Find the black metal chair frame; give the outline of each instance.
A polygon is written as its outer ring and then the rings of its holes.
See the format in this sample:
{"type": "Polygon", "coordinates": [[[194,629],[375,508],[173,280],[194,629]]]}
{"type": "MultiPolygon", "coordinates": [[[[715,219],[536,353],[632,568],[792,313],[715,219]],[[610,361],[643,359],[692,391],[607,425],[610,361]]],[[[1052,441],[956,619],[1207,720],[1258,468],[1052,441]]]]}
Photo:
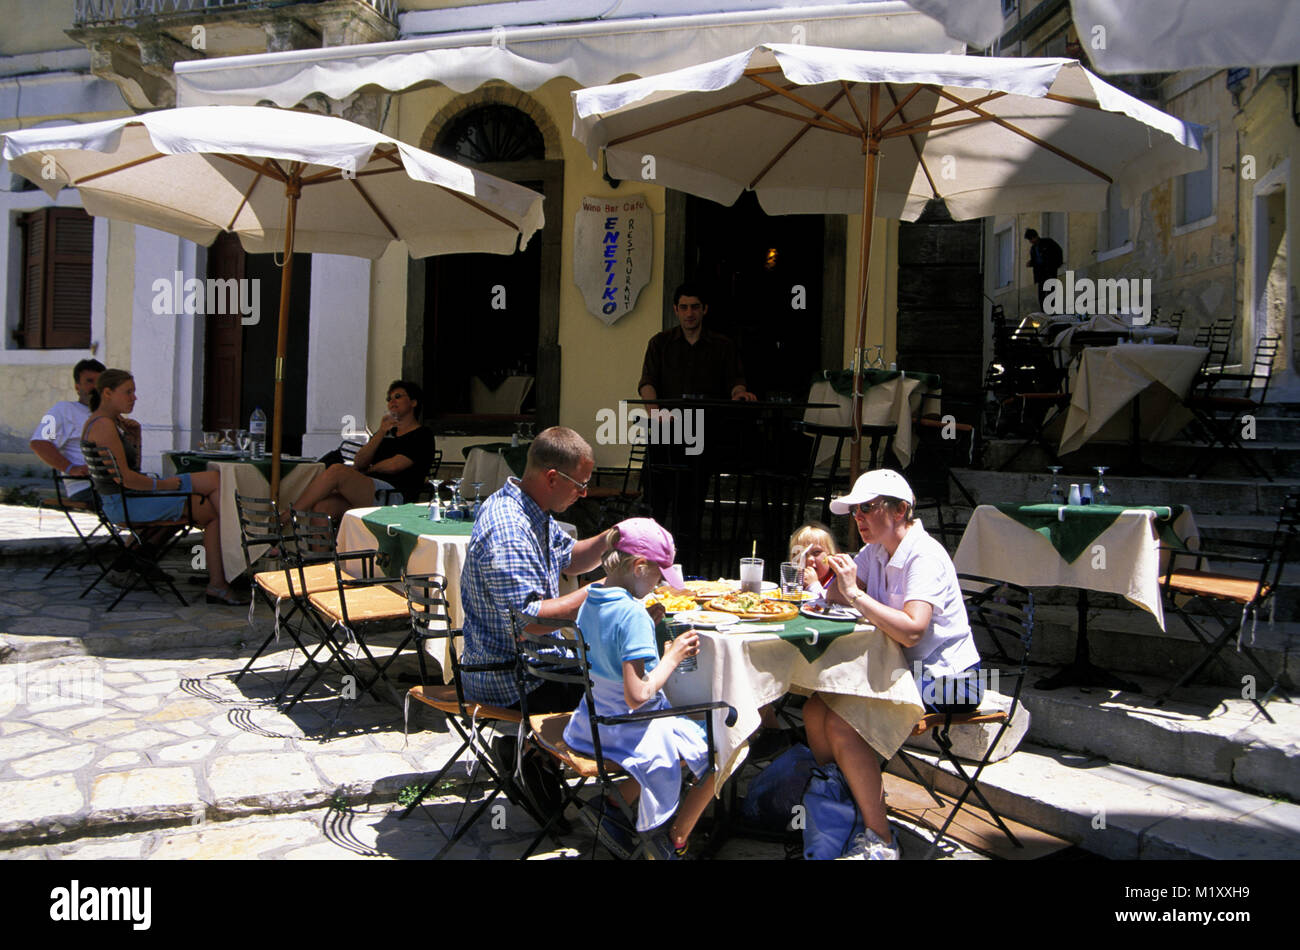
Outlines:
{"type": "Polygon", "coordinates": [[[1281,338],[1277,336],[1264,336],[1258,341],[1250,373],[1207,372],[1201,377],[1206,389],[1191,396],[1184,403],[1205,430],[1207,442],[1193,471],[1197,475],[1205,473],[1214,462],[1216,446],[1237,452],[1245,467],[1270,482],[1274,479],[1248,452],[1239,434],[1241,420],[1246,415],[1259,412],[1266,402],[1273,366],[1281,338]],[[1216,392],[1216,388],[1224,382],[1243,386],[1238,396],[1216,392]],[[1254,396],[1256,383],[1260,383],[1258,398],[1254,396]]]}
{"type": "MultiPolygon", "coordinates": [[[[1248,555],[1200,548],[1194,551],[1165,546],[1160,549],[1170,556],[1164,572],[1162,591],[1165,604],[1177,614],[1193,633],[1205,651],[1201,659],[1156,698],[1155,706],[1164,704],[1173,692],[1194,680],[1218,655],[1235,634],[1238,639],[1237,648],[1271,684],[1261,698],[1250,697],[1252,703],[1270,724],[1275,722],[1263,704],[1277,691],[1279,680],[1268,672],[1247,644],[1240,642],[1248,616],[1255,623],[1259,612],[1275,594],[1281,582],[1284,569],[1300,535],[1300,490],[1288,493],[1280,511],[1272,537],[1268,543],[1240,540],[1222,540],[1219,544],[1263,553],[1248,555]],[[1238,601],[1210,595],[1175,591],[1172,587],[1177,559],[1195,558],[1194,571],[1200,572],[1206,559],[1240,565],[1259,565],[1255,593],[1236,616],[1225,617],[1215,605],[1218,601],[1239,605],[1238,601]],[[1221,627],[1217,634],[1211,633],[1193,619],[1187,609],[1192,600],[1201,600],[1221,627]],[[1189,596],[1189,602],[1180,604],[1176,596],[1189,596]]],[[[1287,703],[1291,699],[1284,694],[1279,694],[1287,703]]]]}
{"type": "MultiPolygon", "coordinates": [[[[812,438],[808,466],[802,481],[799,521],[805,520],[809,501],[814,497],[822,497],[822,507],[819,517],[824,522],[830,521],[829,504],[839,478],[840,459],[845,441],[852,439],[854,429],[850,426],[831,426],[798,421],[795,427],[812,438]],[[835,448],[828,467],[820,472],[817,465],[823,439],[836,439],[835,448]]],[[[897,429],[896,422],[883,425],[862,425],[862,439],[871,441],[867,470],[874,470],[891,452],[897,429]]]]}
{"type": "MultiPolygon", "coordinates": [[[[1017,659],[1008,655],[999,634],[1005,636],[1020,645],[1019,666],[1009,708],[1004,713],[928,714],[917,725],[929,724],[932,738],[940,751],[940,757],[952,767],[964,786],[931,844],[926,857],[933,856],[954,820],[972,794],[1015,848],[1024,847],[978,787],[978,781],[1019,707],[1021,692],[1027,676],[1034,624],[1034,600],[1031,592],[1025,587],[1001,580],[977,575],[958,574],[959,582],[964,582],[963,595],[972,631],[980,630],[988,634],[999,655],[1015,663],[1017,659]],[[949,729],[954,725],[1001,721],[1000,727],[973,771],[969,773],[953,753],[949,729]]],[[[933,784],[923,779],[906,748],[900,748],[897,756],[940,808],[947,804],[934,790],[933,784]]]]}
{"type": "Polygon", "coordinates": [[[180,539],[188,534],[192,525],[189,511],[190,493],[179,491],[136,491],[122,486],[116,460],[109,449],[83,441],[82,450],[90,475],[96,512],[120,556],[106,567],[100,561],[101,573],[79,596],[84,597],[104,579],[116,563],[123,563],[129,576],[128,581],[106,611],[112,611],[141,581],[157,596],[164,599],[164,593],[155,586],[155,581],[165,586],[183,606],[189,606],[169,575],[161,570],[159,562],[180,539]],[[186,500],[182,519],[175,522],[137,522],[131,517],[129,500],[136,497],[152,498],[179,497],[186,500]],[[123,499],[123,518],[120,523],[113,520],[104,507],[104,494],[120,494],[123,499]],[[166,538],[160,542],[146,541],[145,532],[165,534],[166,538]],[[150,570],[157,570],[161,576],[153,579],[149,576],[150,570]],[[136,544],[129,544],[127,539],[134,539],[136,544]]]}
{"type": "Polygon", "coordinates": [[[389,682],[385,671],[414,637],[410,630],[394,652],[381,665],[370,650],[365,635],[374,622],[353,620],[348,613],[346,591],[378,585],[399,584],[400,578],[376,575],[375,568],[379,552],[373,549],[341,552],[336,549],[333,520],[328,514],[292,509],[293,537],[286,536],[281,556],[288,556],[291,569],[298,573],[298,586],[292,589],[294,598],[319,635],[321,643],[285,686],[286,691],[308,665],[315,667],[315,673],[289,703],[285,711],[291,710],[322,677],[332,662],[337,662],[345,675],[353,676],[358,686],[357,695],[368,691],[378,702],[386,701],[376,688],[379,681],[389,682]],[[329,561],[334,567],[336,589],[340,595],[340,622],[325,617],[311,604],[306,567],[329,561]],[[355,641],[376,672],[369,680],[362,676],[359,666],[347,652],[348,639],[355,641]],[[362,572],[360,577],[353,577],[344,572],[343,563],[358,560],[362,572]],[[314,659],[323,647],[329,654],[324,664],[316,664],[314,659]],[[340,641],[334,630],[341,625],[348,637],[340,641]]]}
{"type": "Polygon", "coordinates": [[[584,638],[575,621],[536,620],[518,610],[511,610],[517,632],[517,659],[516,674],[520,688],[526,735],[542,752],[549,752],[532,734],[528,716],[525,677],[530,675],[543,679],[582,687],[590,715],[593,754],[601,793],[598,804],[580,798],[579,793],[589,780],[579,775],[576,784],[566,786],[564,800],[556,811],[546,818],[544,825],[522,857],[529,857],[571,803],[598,832],[605,817],[607,801],[614,801],[637,839],[631,858],[647,855],[648,839],[635,829],[636,814],[618,792],[614,774],[607,769],[600,740],[599,725],[610,726],[676,716],[703,718],[710,752],[709,769],[696,781],[713,781],[717,769],[712,714],[714,710],[727,709],[725,721],[729,728],[736,722],[737,714],[734,708],[721,700],[616,716],[597,715],[592,689],[590,667],[584,638]],[[531,632],[529,626],[549,627],[545,632],[531,632]]]}
{"type": "Polygon", "coordinates": [[[89,502],[75,502],[65,493],[65,483],[73,481],[89,481],[89,477],[71,477],[51,468],[55,492],[52,506],[63,514],[76,534],[79,543],[68,550],[42,577],[48,579],[61,568],[80,557],[82,561],[76,566],[89,567],[92,563],[103,571],[106,565],[100,560],[100,551],[112,549],[113,543],[106,535],[91,543],[105,527],[102,519],[88,532],[84,532],[75,519],[74,513],[97,515],[94,500],[93,485],[89,502]]]}

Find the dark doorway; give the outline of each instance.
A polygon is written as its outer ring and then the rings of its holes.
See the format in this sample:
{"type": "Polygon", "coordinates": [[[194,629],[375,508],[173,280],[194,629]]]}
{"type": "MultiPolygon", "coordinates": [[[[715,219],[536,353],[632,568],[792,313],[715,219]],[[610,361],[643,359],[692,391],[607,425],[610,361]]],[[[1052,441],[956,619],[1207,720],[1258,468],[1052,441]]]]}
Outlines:
{"type": "Polygon", "coordinates": [[[711,296],[706,326],[732,338],[740,348],[749,389],[763,398],[784,395],[805,398],[811,376],[822,367],[823,217],[818,215],[766,215],[752,192],[744,192],[731,208],[688,195],[685,202],[685,271],[688,280],[698,281],[711,296]]]}
{"type": "MultiPolygon", "coordinates": [[[[274,379],[281,272],[272,254],[247,255],[233,235],[222,235],[208,251],[208,278],[217,279],[257,280],[258,323],[244,325],[239,315],[210,315],[205,318],[205,376],[203,406],[203,429],[247,428],[251,414],[260,406],[271,420],[274,403],[274,379]]],[[[298,455],[305,429],[307,364],[312,255],[298,254],[294,256],[285,370],[283,452],[298,455]]]]}

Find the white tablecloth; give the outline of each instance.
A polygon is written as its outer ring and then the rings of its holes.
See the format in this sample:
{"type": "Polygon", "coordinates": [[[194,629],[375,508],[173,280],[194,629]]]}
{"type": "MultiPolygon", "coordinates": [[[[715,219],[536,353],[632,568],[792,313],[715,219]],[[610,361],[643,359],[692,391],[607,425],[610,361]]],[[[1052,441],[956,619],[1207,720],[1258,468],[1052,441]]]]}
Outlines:
{"type": "MultiPolygon", "coordinates": [[[[864,425],[878,425],[897,424],[898,430],[894,438],[893,451],[900,468],[906,468],[910,463],[914,449],[913,419],[921,411],[923,396],[932,393],[936,396],[941,392],[914,378],[900,377],[869,387],[864,393],[862,421],[864,425]]],[[[807,409],[804,415],[805,422],[821,425],[852,426],[852,399],[836,392],[829,381],[814,382],[809,390],[808,402],[837,403],[836,409],[807,409]]],[[[823,457],[817,460],[818,465],[827,464],[834,449],[834,441],[823,440],[823,457]]],[[[939,405],[932,400],[925,407],[926,412],[937,410],[939,405]]],[[[887,467],[894,463],[882,458],[881,465],[887,467]]]]}
{"type": "Polygon", "coordinates": [[[893,756],[923,713],[920,694],[897,643],[868,625],[834,640],[816,661],[809,662],[796,646],[753,625],[739,624],[724,633],[700,631],[701,646],[697,671],[673,673],[664,689],[674,706],[723,699],[738,710],[737,724],[729,730],[723,722],[724,710],[713,714],[719,766],[715,789],[720,792],[727,778],[742,764],[748,752],[748,738],[760,725],[759,709],[790,691],[810,694],[815,691],[883,757],[893,756]]]}
{"type": "MultiPolygon", "coordinates": [[[[227,579],[232,579],[243,573],[248,566],[243,553],[235,496],[236,492],[249,497],[266,498],[270,496],[270,484],[254,464],[243,462],[229,462],[209,461],[207,470],[220,472],[219,523],[221,536],[223,565],[227,579]]],[[[281,511],[288,511],[290,506],[301,494],[316,474],[324,470],[324,465],[317,462],[298,463],[286,474],[282,474],[278,499],[281,511]]],[[[256,561],[268,548],[264,545],[251,547],[250,552],[256,561]]],[[[164,469],[174,473],[175,469],[169,456],[164,455],[164,469]]]]}
{"type": "Polygon", "coordinates": [[[474,498],[473,483],[482,482],[483,486],[481,493],[484,500],[503,486],[509,476],[516,474],[510,469],[503,454],[472,447],[468,454],[462,475],[461,488],[462,496],[469,500],[474,498]]]}
{"type": "Polygon", "coordinates": [[[1140,343],[1149,339],[1157,343],[1174,343],[1178,336],[1178,331],[1172,328],[1152,325],[1133,326],[1128,323],[1126,318],[1108,315],[1098,315],[1081,322],[1071,322],[1070,327],[1059,334],[1053,341],[1053,345],[1063,352],[1067,351],[1075,334],[1079,332],[1101,332],[1122,333],[1130,340],[1140,343]]]}
{"type": "Polygon", "coordinates": [[[1140,434],[1143,441],[1158,442],[1173,439],[1192,419],[1191,413],[1182,406],[1182,400],[1192,388],[1207,351],[1200,347],[1165,345],[1120,344],[1115,346],[1086,348],[1071,369],[1069,386],[1071,401],[1062,432],[1059,453],[1064,454],[1077,450],[1093,438],[1128,441],[1131,431],[1131,402],[1140,395],[1140,434]]]}
{"type": "MultiPolygon", "coordinates": [[[[1152,614],[1163,631],[1164,627],[1159,575],[1168,557],[1160,553],[1154,512],[1148,509],[1127,509],[1072,562],[1066,562],[1048,538],[988,505],[975,508],[953,559],[958,572],[995,578],[1030,587],[1066,587],[1118,594],[1152,614]]],[[[1186,508],[1173,524],[1174,533],[1193,549],[1199,545],[1198,532],[1192,512],[1186,508]]]]}

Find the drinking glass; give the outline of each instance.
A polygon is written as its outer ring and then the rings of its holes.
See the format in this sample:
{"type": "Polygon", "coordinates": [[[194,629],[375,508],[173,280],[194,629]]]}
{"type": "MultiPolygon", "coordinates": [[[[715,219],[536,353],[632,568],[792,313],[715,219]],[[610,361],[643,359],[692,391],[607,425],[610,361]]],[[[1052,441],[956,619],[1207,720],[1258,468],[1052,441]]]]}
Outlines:
{"type": "Polygon", "coordinates": [[[228,428],[224,428],[222,430],[221,448],[226,449],[234,447],[234,441],[232,435],[232,429],[228,428]]]}
{"type": "Polygon", "coordinates": [[[1065,503],[1065,496],[1059,484],[1059,474],[1061,470],[1062,466],[1049,466],[1048,469],[1052,476],[1052,483],[1049,493],[1049,499],[1050,503],[1059,505],[1065,503]]]}
{"type": "MultiPolygon", "coordinates": [[[[693,626],[690,622],[668,621],[668,627],[670,640],[675,640],[678,636],[693,631],[693,626]]],[[[676,670],[682,672],[692,672],[698,670],[698,653],[696,656],[686,657],[677,665],[676,670]]]]}
{"type": "Polygon", "coordinates": [[[742,591],[760,593],[762,586],[764,559],[755,557],[740,558],[740,578],[742,591]]]}
{"type": "Polygon", "coordinates": [[[247,457],[251,456],[252,437],[250,431],[243,429],[239,429],[236,433],[236,442],[242,456],[247,457]]]}
{"type": "Polygon", "coordinates": [[[801,599],[802,583],[802,571],[797,563],[791,562],[783,562],[780,566],[780,579],[782,598],[791,601],[797,601],[801,599]]]}
{"type": "Polygon", "coordinates": [[[472,506],[472,515],[476,519],[482,506],[482,499],[481,490],[484,484],[482,481],[471,483],[474,490],[474,498],[472,506]]]}
{"type": "Polygon", "coordinates": [[[1093,466],[1093,470],[1098,473],[1098,482],[1093,494],[1093,503],[1099,505],[1108,505],[1113,503],[1110,491],[1106,486],[1103,479],[1104,474],[1108,468],[1107,466],[1093,466]]]}
{"type": "Polygon", "coordinates": [[[449,520],[463,520],[464,514],[462,509],[463,501],[460,491],[462,478],[455,478],[450,480],[452,487],[452,498],[449,504],[447,512],[447,516],[449,520]]]}

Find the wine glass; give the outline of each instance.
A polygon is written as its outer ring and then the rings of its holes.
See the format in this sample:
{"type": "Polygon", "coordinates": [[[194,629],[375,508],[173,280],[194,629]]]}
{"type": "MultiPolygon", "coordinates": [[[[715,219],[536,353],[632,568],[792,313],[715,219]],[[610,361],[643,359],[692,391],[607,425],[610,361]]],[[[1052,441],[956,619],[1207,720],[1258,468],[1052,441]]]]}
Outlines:
{"type": "Polygon", "coordinates": [[[1062,469],[1062,466],[1049,466],[1048,469],[1052,476],[1052,484],[1049,491],[1049,499],[1050,503],[1060,505],[1065,503],[1065,496],[1059,484],[1059,474],[1062,469]]]}
{"type": "Polygon", "coordinates": [[[474,498],[471,509],[472,517],[477,518],[483,504],[481,491],[484,484],[481,480],[471,483],[474,490],[474,498]]]}
{"type": "Polygon", "coordinates": [[[222,437],[220,447],[223,449],[229,449],[234,447],[234,441],[232,435],[232,429],[228,428],[222,428],[222,437]]]}
{"type": "Polygon", "coordinates": [[[236,440],[241,456],[246,458],[251,455],[252,437],[248,429],[239,429],[236,433],[236,440]]]}
{"type": "Polygon", "coordinates": [[[1097,486],[1094,492],[1094,504],[1101,505],[1106,505],[1112,503],[1111,493],[1104,483],[1103,477],[1108,468],[1107,466],[1093,466],[1093,470],[1098,473],[1098,481],[1097,486]]]}

